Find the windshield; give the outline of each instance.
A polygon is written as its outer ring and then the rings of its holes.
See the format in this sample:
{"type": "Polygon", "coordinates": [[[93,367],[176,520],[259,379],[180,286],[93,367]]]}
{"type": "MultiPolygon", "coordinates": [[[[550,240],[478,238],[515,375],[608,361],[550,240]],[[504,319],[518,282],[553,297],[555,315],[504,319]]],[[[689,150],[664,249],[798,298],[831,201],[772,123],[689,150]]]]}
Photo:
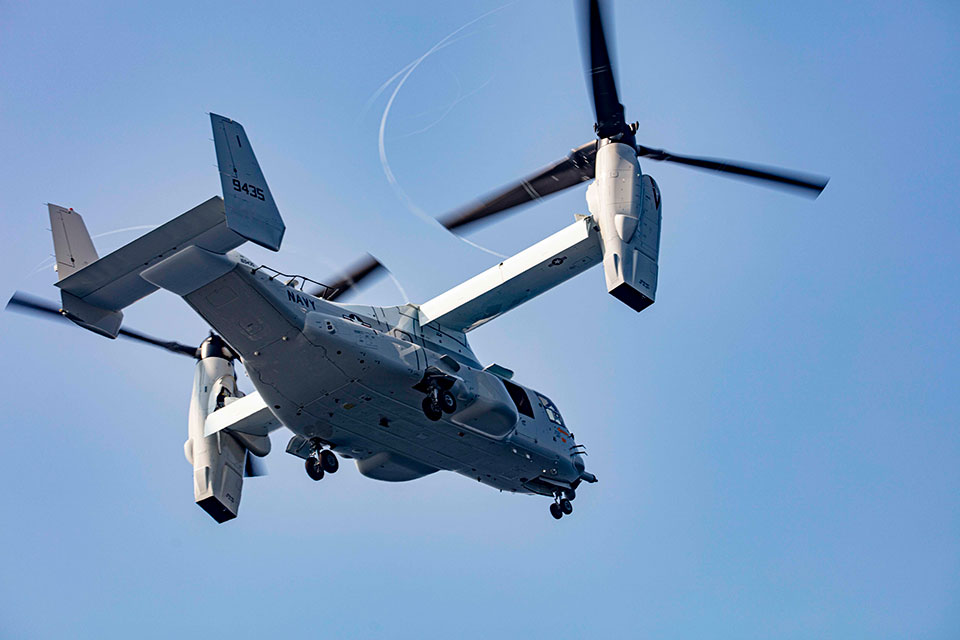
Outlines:
{"type": "Polygon", "coordinates": [[[544,409],[549,420],[557,425],[564,426],[562,418],[558,410],[552,401],[548,398],[538,393],[537,395],[541,405],[544,409]]]}

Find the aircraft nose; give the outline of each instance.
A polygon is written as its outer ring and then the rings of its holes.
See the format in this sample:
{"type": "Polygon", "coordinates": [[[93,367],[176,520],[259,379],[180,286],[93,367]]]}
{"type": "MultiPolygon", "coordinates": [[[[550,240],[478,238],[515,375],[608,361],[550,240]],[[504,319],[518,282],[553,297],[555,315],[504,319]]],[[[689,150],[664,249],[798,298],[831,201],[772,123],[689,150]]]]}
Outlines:
{"type": "Polygon", "coordinates": [[[573,462],[576,469],[579,473],[585,472],[585,464],[583,458],[580,454],[575,454],[573,457],[573,462]]]}

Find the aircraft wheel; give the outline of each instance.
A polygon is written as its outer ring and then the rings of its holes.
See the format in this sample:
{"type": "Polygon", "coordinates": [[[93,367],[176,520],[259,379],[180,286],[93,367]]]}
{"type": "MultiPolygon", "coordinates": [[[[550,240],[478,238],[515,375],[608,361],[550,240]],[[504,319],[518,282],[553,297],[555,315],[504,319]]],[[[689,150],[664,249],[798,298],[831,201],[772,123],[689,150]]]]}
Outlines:
{"type": "Polygon", "coordinates": [[[576,496],[575,490],[571,488],[572,489],[563,489],[563,497],[570,501],[574,500],[576,496]]]}
{"type": "Polygon", "coordinates": [[[562,498],[559,503],[559,508],[563,514],[568,515],[573,512],[573,506],[570,500],[566,498],[562,498]]]}
{"type": "Polygon", "coordinates": [[[440,396],[440,402],[442,411],[451,414],[455,412],[457,407],[457,402],[455,397],[449,391],[443,391],[440,396]]]}
{"type": "Polygon", "coordinates": [[[558,520],[562,518],[563,514],[560,507],[558,503],[551,503],[550,508],[550,512],[553,517],[558,520]]]}
{"type": "Polygon", "coordinates": [[[306,460],[305,465],[306,471],[308,475],[312,480],[317,481],[321,480],[324,476],[324,469],[320,466],[320,462],[316,457],[311,457],[306,460]]]}
{"type": "Polygon", "coordinates": [[[429,396],[423,399],[423,401],[421,406],[427,418],[433,421],[438,421],[442,416],[442,409],[440,403],[436,400],[429,396]]]}
{"type": "Polygon", "coordinates": [[[320,454],[319,464],[322,470],[327,473],[335,473],[339,467],[339,462],[337,457],[331,450],[323,450],[320,454]]]}

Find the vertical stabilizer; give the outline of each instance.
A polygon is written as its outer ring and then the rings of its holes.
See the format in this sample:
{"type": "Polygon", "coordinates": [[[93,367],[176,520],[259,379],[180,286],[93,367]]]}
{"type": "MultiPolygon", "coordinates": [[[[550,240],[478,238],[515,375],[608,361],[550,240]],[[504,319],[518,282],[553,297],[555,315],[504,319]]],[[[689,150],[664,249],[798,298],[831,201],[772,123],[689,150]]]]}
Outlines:
{"type": "Polygon", "coordinates": [[[97,253],[81,216],[72,210],[53,204],[48,204],[49,215],[54,244],[58,279],[62,280],[98,259],[97,253]]]}
{"type": "Polygon", "coordinates": [[[285,228],[284,224],[242,125],[228,118],[210,113],[218,166],[220,172],[226,217],[229,229],[249,240],[274,251],[279,250],[285,228]]]}

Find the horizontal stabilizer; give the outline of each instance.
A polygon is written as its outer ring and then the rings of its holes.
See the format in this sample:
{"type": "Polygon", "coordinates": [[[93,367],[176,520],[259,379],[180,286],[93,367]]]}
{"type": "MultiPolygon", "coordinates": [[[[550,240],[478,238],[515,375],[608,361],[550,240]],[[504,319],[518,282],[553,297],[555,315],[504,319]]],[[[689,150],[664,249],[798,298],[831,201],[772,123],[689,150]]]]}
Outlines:
{"type": "Polygon", "coordinates": [[[279,250],[285,229],[284,224],[242,125],[228,118],[210,113],[218,166],[220,173],[228,227],[248,240],[274,251],[279,250]]]}
{"type": "Polygon", "coordinates": [[[109,337],[116,337],[122,318],[120,310],[155,291],[159,288],[141,277],[142,271],[187,247],[196,246],[217,253],[225,253],[241,245],[245,239],[227,228],[222,199],[214,197],[126,245],[61,279],[56,285],[61,289],[65,315],[82,326],[109,337]]]}

